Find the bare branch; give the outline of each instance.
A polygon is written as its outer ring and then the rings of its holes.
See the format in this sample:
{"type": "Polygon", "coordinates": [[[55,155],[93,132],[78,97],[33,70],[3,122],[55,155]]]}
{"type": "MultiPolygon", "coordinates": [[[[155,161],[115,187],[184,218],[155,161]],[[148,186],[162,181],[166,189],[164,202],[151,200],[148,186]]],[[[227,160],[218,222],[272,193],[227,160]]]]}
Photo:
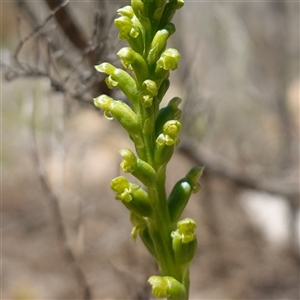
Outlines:
{"type": "Polygon", "coordinates": [[[66,7],[62,7],[63,1],[59,0],[51,1],[53,0],[45,0],[51,10],[55,11],[54,15],[57,22],[60,26],[63,31],[64,31],[65,35],[76,48],[87,54],[89,60],[91,65],[95,65],[98,59],[99,53],[97,53],[96,49],[89,49],[89,44],[88,40],[75,22],[73,17],[69,11],[66,7]],[[57,10],[57,7],[59,7],[62,9],[57,10]]]}
{"type": "Polygon", "coordinates": [[[16,50],[14,54],[14,58],[17,60],[18,60],[18,56],[21,50],[25,43],[40,31],[53,17],[56,13],[58,11],[62,8],[69,3],[69,0],[65,0],[52,11],[50,12],[48,16],[44,21],[44,22],[39,25],[37,25],[31,33],[24,38],[20,40],[17,46],[16,50]]]}
{"type": "Polygon", "coordinates": [[[31,153],[37,170],[38,177],[52,212],[52,215],[54,219],[54,223],[57,235],[61,245],[65,259],[71,266],[78,283],[78,285],[82,288],[83,292],[83,296],[84,300],[90,300],[92,296],[91,295],[91,290],[88,284],[85,276],[82,269],[77,262],[76,258],[68,242],[66,231],[63,220],[62,214],[59,206],[60,200],[58,196],[54,192],[49,182],[47,174],[43,166],[38,153],[38,149],[35,122],[36,102],[34,98],[33,100],[32,115],[31,119],[32,145],[31,153]]]}

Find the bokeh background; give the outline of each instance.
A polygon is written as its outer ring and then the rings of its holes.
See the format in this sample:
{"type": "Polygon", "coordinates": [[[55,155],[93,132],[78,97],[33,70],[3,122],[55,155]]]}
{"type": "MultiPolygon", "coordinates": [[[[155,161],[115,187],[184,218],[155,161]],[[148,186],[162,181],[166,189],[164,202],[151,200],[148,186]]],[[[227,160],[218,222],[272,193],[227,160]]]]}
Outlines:
{"type": "MultiPolygon", "coordinates": [[[[120,174],[118,149],[132,146],[124,131],[113,121],[109,122],[92,106],[92,98],[104,92],[123,100],[119,92],[106,90],[102,76],[94,71],[93,65],[106,61],[119,64],[115,54],[123,44],[118,41],[113,22],[118,7],[126,5],[129,1],[41,1],[16,0],[1,2],[2,184],[2,276],[1,285],[2,299],[152,299],[147,281],[149,276],[157,273],[155,265],[139,240],[135,243],[130,237],[131,227],[128,211],[117,201],[109,188],[110,180],[120,174]],[[59,4],[61,9],[53,12],[59,4]]],[[[174,20],[177,30],[169,43],[183,54],[179,69],[172,73],[171,87],[166,97],[166,102],[176,95],[183,98],[183,128],[180,145],[168,168],[168,190],[195,164],[203,164],[207,167],[201,180],[202,190],[191,199],[184,214],[197,221],[198,251],[191,269],[191,299],[199,300],[210,299],[271,299],[290,300],[299,299],[299,20],[300,6],[299,2],[241,1],[186,1],[184,8],[179,11],[174,20]]]]}

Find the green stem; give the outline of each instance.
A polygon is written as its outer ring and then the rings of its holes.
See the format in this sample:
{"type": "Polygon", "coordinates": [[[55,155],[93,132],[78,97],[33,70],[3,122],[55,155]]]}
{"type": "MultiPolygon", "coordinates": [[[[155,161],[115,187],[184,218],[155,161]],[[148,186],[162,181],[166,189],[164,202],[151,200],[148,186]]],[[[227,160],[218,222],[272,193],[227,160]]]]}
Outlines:
{"type": "Polygon", "coordinates": [[[153,212],[153,217],[150,219],[149,226],[150,233],[154,243],[157,255],[158,262],[163,276],[172,276],[178,280],[181,280],[181,275],[179,270],[176,264],[174,255],[172,247],[171,232],[171,223],[166,202],[165,199],[160,199],[157,189],[157,187],[153,188],[149,188],[148,193],[150,200],[152,204],[153,212]]]}

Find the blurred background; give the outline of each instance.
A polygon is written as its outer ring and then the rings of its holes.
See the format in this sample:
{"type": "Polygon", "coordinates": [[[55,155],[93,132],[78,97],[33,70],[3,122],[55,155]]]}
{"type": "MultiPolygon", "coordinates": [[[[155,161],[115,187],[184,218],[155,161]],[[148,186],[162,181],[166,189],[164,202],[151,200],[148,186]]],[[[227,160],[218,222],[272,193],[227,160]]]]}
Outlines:
{"type": "MultiPolygon", "coordinates": [[[[125,132],[113,121],[109,122],[93,107],[92,98],[107,92],[116,98],[124,99],[118,91],[106,89],[101,75],[96,73],[93,66],[104,61],[119,64],[115,54],[123,45],[117,39],[117,32],[113,25],[117,8],[126,5],[130,1],[37,1],[18,0],[1,2],[1,29],[2,161],[2,299],[152,299],[146,282],[149,276],[157,273],[155,265],[139,240],[135,243],[130,237],[131,227],[128,211],[117,201],[109,187],[111,179],[119,175],[119,149],[132,146],[125,132]]],[[[170,90],[165,98],[166,103],[175,95],[183,98],[183,127],[181,142],[169,166],[168,190],[195,164],[206,165],[205,173],[201,180],[202,190],[191,199],[184,214],[197,221],[198,251],[191,268],[191,299],[281,299],[299,299],[299,10],[299,2],[242,1],[238,2],[216,1],[186,1],[184,8],[179,11],[174,20],[177,30],[169,43],[183,54],[179,69],[172,73],[170,90]]]]}

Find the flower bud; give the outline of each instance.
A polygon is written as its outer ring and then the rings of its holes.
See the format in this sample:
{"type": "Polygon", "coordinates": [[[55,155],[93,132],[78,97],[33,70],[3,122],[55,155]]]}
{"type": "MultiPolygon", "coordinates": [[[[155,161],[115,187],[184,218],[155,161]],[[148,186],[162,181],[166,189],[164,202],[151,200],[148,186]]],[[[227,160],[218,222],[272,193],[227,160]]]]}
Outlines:
{"type": "Polygon", "coordinates": [[[202,167],[194,167],[187,173],[186,177],[189,181],[192,187],[192,193],[196,193],[200,190],[201,186],[198,182],[197,182],[202,175],[204,170],[205,166],[200,166],[202,167]]]}
{"type": "Polygon", "coordinates": [[[137,162],[137,159],[133,152],[129,149],[121,149],[119,152],[123,158],[123,160],[120,166],[124,173],[131,173],[135,171],[137,162]]]}
{"type": "Polygon", "coordinates": [[[137,116],[128,105],[121,101],[114,100],[110,97],[106,95],[102,95],[94,99],[94,103],[96,107],[100,108],[104,111],[104,115],[109,119],[115,118],[124,128],[129,134],[134,135],[138,135],[140,132],[140,127],[139,120],[137,116]]]}
{"type": "Polygon", "coordinates": [[[157,31],[157,32],[154,37],[151,44],[149,53],[147,59],[149,65],[151,65],[155,63],[158,59],[165,47],[167,42],[167,40],[170,36],[172,34],[175,32],[175,26],[173,23],[169,23],[164,29],[157,31]]]}
{"type": "Polygon", "coordinates": [[[138,98],[137,95],[138,94],[135,80],[125,71],[121,69],[119,69],[108,63],[103,63],[95,67],[97,71],[111,75],[106,78],[106,83],[109,88],[113,88],[114,86],[118,86],[121,91],[125,94],[128,99],[132,102],[133,106],[137,105],[138,98]]]}
{"type": "Polygon", "coordinates": [[[196,239],[196,236],[194,230],[196,227],[197,226],[195,221],[193,219],[189,218],[185,218],[177,223],[177,230],[181,237],[183,243],[188,243],[196,239]]]}
{"type": "Polygon", "coordinates": [[[150,165],[146,162],[141,159],[137,158],[130,149],[122,149],[119,151],[123,158],[124,159],[122,163],[121,162],[121,167],[124,172],[131,173],[145,185],[148,186],[152,186],[155,184],[156,180],[156,173],[152,166],[150,165]]]}
{"type": "Polygon", "coordinates": [[[119,35],[119,39],[123,40],[127,40],[131,47],[135,50],[139,52],[143,51],[143,42],[142,31],[143,29],[140,23],[134,15],[130,18],[129,15],[132,15],[131,14],[130,10],[126,9],[126,10],[121,11],[121,17],[117,18],[114,22],[116,26],[119,30],[120,31],[119,35]]]}
{"type": "Polygon", "coordinates": [[[179,144],[180,140],[178,136],[179,131],[180,133],[181,128],[181,124],[179,121],[175,120],[170,120],[165,123],[163,127],[163,133],[159,135],[156,141],[159,145],[161,145],[165,144],[168,146],[174,145],[176,146],[179,144]]]}
{"type": "Polygon", "coordinates": [[[164,27],[166,23],[170,22],[172,19],[176,11],[177,10],[181,8],[184,4],[184,0],[170,0],[166,5],[159,25],[160,27],[164,27]]]}
{"type": "Polygon", "coordinates": [[[154,11],[152,21],[153,19],[153,23],[157,24],[159,23],[162,16],[164,10],[165,4],[166,1],[164,0],[155,0],[155,9],[154,11]]]}
{"type": "Polygon", "coordinates": [[[161,166],[165,164],[170,160],[172,156],[174,151],[174,147],[178,145],[180,141],[179,137],[177,136],[179,132],[181,129],[181,123],[176,120],[170,120],[165,123],[163,127],[163,133],[161,133],[158,137],[157,136],[154,156],[157,167],[161,166]]]}
{"type": "Polygon", "coordinates": [[[139,32],[135,29],[131,20],[129,17],[122,15],[122,16],[116,19],[115,20],[114,22],[116,26],[119,30],[120,31],[119,35],[119,39],[123,40],[127,40],[131,38],[136,38],[139,34],[139,32]]]}
{"type": "Polygon", "coordinates": [[[180,59],[180,54],[177,49],[171,48],[167,48],[162,54],[160,58],[157,62],[157,67],[161,68],[168,71],[170,70],[174,70],[178,68],[178,62],[180,59]]]}
{"type": "Polygon", "coordinates": [[[167,106],[161,109],[160,110],[156,119],[155,123],[155,127],[156,137],[163,130],[163,126],[167,121],[172,120],[179,120],[182,112],[178,107],[182,100],[178,97],[173,97],[169,102],[167,106]]]}
{"type": "Polygon", "coordinates": [[[174,278],[169,276],[151,276],[148,280],[148,281],[152,287],[152,292],[155,297],[160,298],[166,298],[169,300],[181,300],[186,299],[186,290],[184,286],[184,285],[174,278]]]}
{"type": "Polygon", "coordinates": [[[170,160],[171,159],[174,152],[174,145],[170,146],[168,146],[165,144],[160,144],[156,142],[154,157],[154,158],[156,165],[157,171],[159,167],[160,167],[167,164],[170,160]]]}
{"type": "Polygon", "coordinates": [[[124,47],[116,54],[119,56],[124,67],[129,70],[134,72],[135,76],[139,82],[142,82],[148,78],[148,67],[143,57],[139,54],[129,47],[124,47]]]}
{"type": "Polygon", "coordinates": [[[191,195],[191,193],[195,193],[200,189],[200,185],[197,181],[201,176],[205,167],[193,167],[187,174],[184,178],[178,181],[174,186],[172,190],[168,199],[168,205],[170,216],[172,222],[176,222],[180,217],[185,207],[186,206],[191,195]]]}
{"type": "Polygon", "coordinates": [[[159,86],[163,80],[167,79],[169,76],[169,71],[171,70],[175,70],[178,66],[178,62],[180,58],[180,54],[177,50],[172,48],[167,48],[161,55],[159,59],[156,64],[155,72],[154,73],[154,77],[158,85],[159,86]]]}
{"type": "Polygon", "coordinates": [[[174,222],[178,221],[184,209],[187,204],[191,194],[192,190],[192,188],[186,178],[184,178],[177,182],[173,188],[168,199],[168,207],[170,215],[171,221],[174,222]]]}
{"type": "Polygon", "coordinates": [[[146,36],[148,31],[149,33],[151,30],[151,23],[148,17],[145,6],[144,1],[140,0],[131,0],[131,5],[136,17],[138,18],[144,29],[146,36]]]}
{"type": "Polygon", "coordinates": [[[111,188],[117,193],[116,198],[118,200],[129,202],[133,199],[132,198],[131,193],[130,195],[131,189],[130,184],[127,178],[123,176],[118,176],[120,177],[117,177],[111,181],[111,188]]]}
{"type": "Polygon", "coordinates": [[[197,248],[197,242],[196,235],[194,231],[196,225],[195,221],[189,218],[185,218],[185,219],[177,223],[177,230],[171,233],[172,239],[172,243],[175,256],[177,263],[183,268],[188,267],[195,255],[197,248]]]}
{"type": "Polygon", "coordinates": [[[131,211],[141,216],[151,216],[152,210],[149,200],[147,192],[138,185],[130,183],[126,177],[120,176],[112,180],[111,184],[111,188],[116,192],[117,192],[116,197],[117,200],[121,200],[124,205],[131,211]]]}
{"type": "Polygon", "coordinates": [[[152,106],[153,100],[153,99],[157,94],[158,92],[156,83],[153,81],[148,79],[143,82],[142,86],[141,101],[144,106],[148,108],[152,106]]]}

